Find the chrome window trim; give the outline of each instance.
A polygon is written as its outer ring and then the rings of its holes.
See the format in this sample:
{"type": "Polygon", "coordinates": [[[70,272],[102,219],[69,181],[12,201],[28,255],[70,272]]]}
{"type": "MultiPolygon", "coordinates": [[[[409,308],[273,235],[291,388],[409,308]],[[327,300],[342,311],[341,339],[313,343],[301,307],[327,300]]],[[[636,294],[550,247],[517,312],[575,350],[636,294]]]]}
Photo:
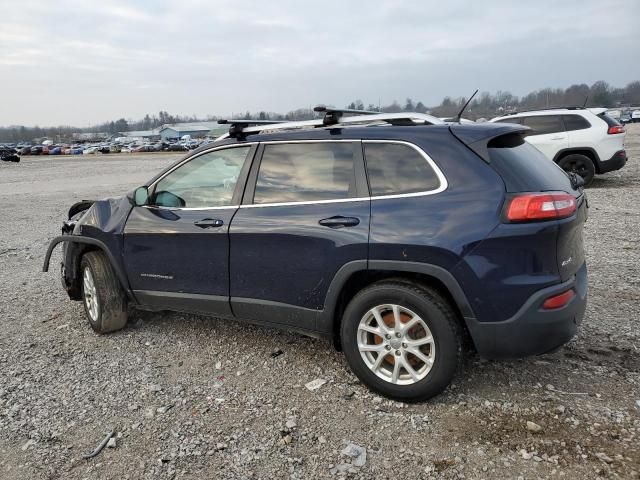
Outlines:
{"type": "Polygon", "coordinates": [[[257,204],[236,205],[194,208],[189,207],[185,208],[154,206],[144,206],[144,208],[153,208],[165,210],[180,211],[198,210],[202,211],[235,208],[255,208],[289,206],[339,203],[371,201],[427,196],[444,192],[448,187],[448,182],[442,171],[428,154],[418,146],[410,142],[398,140],[373,139],[369,140],[353,139],[318,139],[316,140],[277,140],[258,142],[250,142],[238,144],[218,146],[204,151],[185,159],[159,178],[148,187],[150,189],[172,172],[189,161],[199,156],[219,150],[230,148],[236,148],[255,145],[317,143],[343,143],[347,142],[356,143],[386,143],[406,145],[417,151],[427,162],[435,173],[440,183],[438,187],[432,190],[408,193],[338,199],[318,200],[314,201],[280,202],[257,204]]]}
{"type": "Polygon", "coordinates": [[[275,141],[261,142],[262,144],[301,143],[336,142],[386,143],[407,145],[417,151],[427,162],[435,173],[439,181],[439,186],[435,189],[424,191],[400,194],[379,195],[375,196],[349,198],[311,201],[287,202],[281,202],[258,204],[239,205],[239,208],[256,208],[320,204],[368,201],[416,197],[432,195],[442,192],[448,188],[448,183],[445,176],[437,165],[429,155],[416,145],[410,142],[398,140],[359,140],[337,139],[335,140],[307,140],[275,141]]]}
{"type": "Polygon", "coordinates": [[[150,205],[143,205],[142,208],[175,211],[205,211],[212,210],[229,209],[234,208],[232,209],[237,209],[240,205],[219,206],[211,207],[200,207],[202,208],[194,207],[187,207],[183,208],[177,207],[170,207],[150,205]]]}

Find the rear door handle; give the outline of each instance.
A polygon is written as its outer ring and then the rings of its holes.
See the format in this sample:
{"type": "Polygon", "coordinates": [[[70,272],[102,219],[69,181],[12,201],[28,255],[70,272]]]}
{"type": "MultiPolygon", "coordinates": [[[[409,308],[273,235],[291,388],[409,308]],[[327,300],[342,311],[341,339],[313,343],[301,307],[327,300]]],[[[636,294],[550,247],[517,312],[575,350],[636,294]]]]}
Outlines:
{"type": "Polygon", "coordinates": [[[322,219],[318,222],[320,225],[335,229],[339,228],[356,226],[360,223],[359,219],[355,217],[334,216],[328,218],[322,219]]]}
{"type": "Polygon", "coordinates": [[[208,228],[220,227],[224,224],[223,220],[217,219],[206,218],[195,222],[194,221],[194,225],[198,227],[203,229],[208,228]]]}

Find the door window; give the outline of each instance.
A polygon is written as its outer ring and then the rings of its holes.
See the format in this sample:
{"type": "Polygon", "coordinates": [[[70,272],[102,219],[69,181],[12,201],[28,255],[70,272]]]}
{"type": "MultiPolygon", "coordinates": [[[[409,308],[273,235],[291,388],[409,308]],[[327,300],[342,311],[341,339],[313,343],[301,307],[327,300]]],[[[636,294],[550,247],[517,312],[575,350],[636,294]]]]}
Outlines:
{"type": "Polygon", "coordinates": [[[586,119],[579,115],[564,115],[563,119],[566,131],[572,131],[591,128],[591,125],[586,119]]]}
{"type": "Polygon", "coordinates": [[[236,184],[242,167],[251,147],[247,146],[219,150],[199,155],[176,169],[160,180],[156,185],[151,203],[157,206],[181,208],[204,208],[231,205],[236,184]]]}
{"type": "Polygon", "coordinates": [[[342,142],[325,142],[321,143],[277,144],[265,145],[259,169],[254,196],[254,204],[319,201],[351,198],[356,195],[356,187],[354,169],[354,160],[356,156],[356,148],[360,148],[360,143],[342,142]]]}
{"type": "Polygon", "coordinates": [[[422,192],[434,190],[440,186],[440,181],[435,171],[427,161],[416,149],[404,144],[384,143],[365,143],[365,154],[367,171],[370,184],[370,189],[373,196],[389,195],[422,192]]]}
{"type": "Polygon", "coordinates": [[[510,117],[508,118],[500,119],[495,121],[495,123],[509,123],[522,124],[522,117],[510,117]]]}
{"type": "Polygon", "coordinates": [[[524,117],[524,125],[530,127],[533,131],[527,134],[529,135],[538,135],[555,133],[564,131],[564,127],[560,115],[545,115],[543,116],[536,116],[524,117]]]}

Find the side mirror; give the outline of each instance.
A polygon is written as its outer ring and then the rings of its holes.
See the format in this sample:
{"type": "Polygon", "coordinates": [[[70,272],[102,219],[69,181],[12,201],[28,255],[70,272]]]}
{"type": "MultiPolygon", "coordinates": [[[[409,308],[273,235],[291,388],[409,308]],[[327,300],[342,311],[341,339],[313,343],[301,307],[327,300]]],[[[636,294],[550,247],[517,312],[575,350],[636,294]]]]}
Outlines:
{"type": "Polygon", "coordinates": [[[132,202],[134,206],[143,206],[148,204],[149,200],[149,192],[147,186],[140,186],[134,190],[133,195],[132,202]]]}

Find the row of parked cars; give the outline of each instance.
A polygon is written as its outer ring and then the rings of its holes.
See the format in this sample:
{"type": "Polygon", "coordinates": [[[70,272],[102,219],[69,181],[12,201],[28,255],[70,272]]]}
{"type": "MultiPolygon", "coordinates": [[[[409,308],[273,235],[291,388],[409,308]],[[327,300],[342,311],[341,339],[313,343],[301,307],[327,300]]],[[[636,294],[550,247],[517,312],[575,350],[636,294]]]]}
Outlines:
{"type": "Polygon", "coordinates": [[[198,147],[206,141],[192,140],[181,142],[169,142],[161,141],[153,143],[150,142],[142,144],[136,143],[127,144],[113,143],[91,144],[42,144],[34,145],[22,143],[1,145],[2,148],[13,150],[16,155],[70,155],[122,153],[172,151],[185,151],[192,150],[198,147]]]}

